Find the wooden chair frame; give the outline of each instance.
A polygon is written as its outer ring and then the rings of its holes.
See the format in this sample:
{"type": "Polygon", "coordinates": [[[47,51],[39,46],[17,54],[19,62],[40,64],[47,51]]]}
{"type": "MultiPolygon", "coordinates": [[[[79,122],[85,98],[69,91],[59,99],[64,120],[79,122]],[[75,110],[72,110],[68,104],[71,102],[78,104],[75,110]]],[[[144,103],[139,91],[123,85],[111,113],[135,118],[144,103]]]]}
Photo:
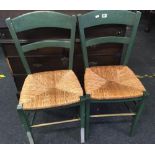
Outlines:
{"type": "MultiPolygon", "coordinates": [[[[6,23],[9,29],[11,35],[13,39],[22,63],[25,69],[27,74],[31,74],[31,71],[27,61],[24,54],[29,51],[41,48],[48,47],[59,47],[68,48],[69,50],[69,65],[68,69],[71,70],[73,67],[73,61],[74,47],[75,37],[76,23],[77,19],[75,16],[71,16],[52,11],[37,11],[33,12],[30,12],[12,19],[8,18],[6,19],[6,23]],[[16,33],[32,29],[39,28],[44,28],[42,27],[47,27],[62,28],[70,30],[70,39],[48,40],[39,41],[32,43],[24,45],[21,45],[16,33]]],[[[31,124],[26,113],[20,103],[17,107],[17,111],[21,120],[22,124],[26,131],[28,139],[30,143],[34,143],[34,142],[32,134],[31,129],[35,127],[40,127],[44,126],[70,122],[77,121],[81,121],[81,143],[84,143],[85,139],[84,135],[85,125],[85,97],[81,96],[79,104],[78,103],[71,106],[80,106],[80,118],[75,119],[71,120],[67,120],[59,122],[51,123],[45,123],[37,125],[35,125],[31,124]]],[[[31,122],[32,122],[35,117],[35,114],[34,116],[31,122]]],[[[68,107],[70,106],[66,106],[64,107],[68,107]]]]}
{"type": "MultiPolygon", "coordinates": [[[[83,56],[85,67],[85,68],[89,68],[87,47],[99,44],[106,43],[119,43],[128,45],[127,50],[123,50],[121,57],[121,64],[123,65],[127,65],[129,57],[133,48],[134,43],[138,26],[140,20],[141,14],[139,11],[135,12],[127,11],[117,11],[102,10],[98,11],[93,11],[89,13],[82,15],[78,15],[79,29],[80,33],[80,37],[82,48],[83,56]],[[132,27],[131,31],[130,36],[125,36],[121,37],[117,36],[110,36],[93,38],[93,39],[86,38],[85,33],[85,29],[88,28],[100,25],[104,25],[105,24],[120,24],[132,27]]],[[[89,131],[89,122],[91,117],[100,117],[121,116],[133,116],[133,121],[132,126],[130,131],[130,135],[133,135],[138,121],[144,107],[143,99],[148,94],[145,92],[143,92],[143,97],[124,99],[103,100],[95,100],[88,97],[89,98],[86,103],[86,136],[88,139],[89,131]],[[111,103],[111,102],[115,103],[122,102],[122,103],[129,102],[133,102],[137,103],[136,108],[135,112],[130,113],[112,114],[95,115],[95,116],[90,115],[90,105],[94,103],[111,103]],[[141,105],[137,102],[142,102],[141,105]]],[[[87,96],[91,96],[88,93],[87,96]]]]}

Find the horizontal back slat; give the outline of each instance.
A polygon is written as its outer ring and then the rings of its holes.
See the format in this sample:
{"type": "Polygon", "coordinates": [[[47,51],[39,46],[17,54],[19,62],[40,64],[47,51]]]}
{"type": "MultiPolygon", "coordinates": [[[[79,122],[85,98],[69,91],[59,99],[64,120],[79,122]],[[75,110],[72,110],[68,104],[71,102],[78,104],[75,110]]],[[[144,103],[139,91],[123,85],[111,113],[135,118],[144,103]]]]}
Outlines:
{"type": "Polygon", "coordinates": [[[107,37],[99,37],[91,39],[87,39],[86,42],[86,47],[95,45],[105,43],[117,43],[128,44],[130,40],[130,38],[128,37],[119,37],[113,36],[109,36],[107,37]]]}
{"type": "Polygon", "coordinates": [[[99,25],[104,24],[117,24],[128,25],[130,26],[131,24],[132,26],[135,21],[135,13],[130,11],[122,11],[124,10],[120,11],[116,10],[117,11],[111,10],[98,10],[100,11],[96,11],[90,12],[84,15],[80,16],[79,15],[80,22],[82,27],[85,28],[99,25]]]}
{"type": "Polygon", "coordinates": [[[44,27],[54,27],[67,29],[71,29],[73,24],[72,22],[73,20],[72,16],[70,16],[56,12],[50,11],[34,11],[36,12],[31,12],[17,17],[13,19],[12,20],[13,25],[16,32],[19,32],[31,29],[39,28],[44,27]]]}
{"type": "Polygon", "coordinates": [[[70,41],[69,39],[65,39],[63,40],[48,40],[40,41],[32,43],[25,45],[22,46],[22,49],[25,54],[26,52],[42,48],[51,47],[59,47],[66,48],[70,48],[70,41]]]}

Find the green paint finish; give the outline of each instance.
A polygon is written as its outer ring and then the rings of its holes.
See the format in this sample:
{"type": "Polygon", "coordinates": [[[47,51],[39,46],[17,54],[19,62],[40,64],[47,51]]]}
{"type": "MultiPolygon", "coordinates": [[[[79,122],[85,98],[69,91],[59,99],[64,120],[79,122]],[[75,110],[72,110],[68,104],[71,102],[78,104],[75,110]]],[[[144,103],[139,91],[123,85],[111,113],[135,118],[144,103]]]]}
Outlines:
{"type": "Polygon", "coordinates": [[[17,17],[13,19],[12,20],[13,25],[16,32],[19,32],[32,29],[45,27],[54,27],[61,28],[70,29],[72,28],[74,24],[73,17],[71,16],[56,12],[52,11],[36,11],[28,13],[27,13],[23,15],[17,17]]]}
{"type": "Polygon", "coordinates": [[[130,38],[128,37],[119,37],[113,36],[109,36],[107,37],[100,37],[86,40],[86,44],[87,48],[89,46],[91,46],[104,43],[119,43],[128,44],[130,40],[130,38]]]}
{"type": "MultiPolygon", "coordinates": [[[[86,123],[85,128],[86,131],[85,134],[87,140],[89,136],[90,124],[90,106],[91,104],[100,103],[102,104],[109,103],[107,104],[112,103],[121,103],[136,102],[142,102],[147,95],[144,91],[144,95],[141,97],[135,98],[123,99],[103,100],[95,100],[91,98],[89,94],[87,94],[86,101],[86,108],[85,112],[86,110],[85,118],[86,116],[85,125],[86,123]]],[[[137,124],[137,120],[138,121],[140,116],[142,112],[143,106],[141,103],[137,103],[136,113],[136,117],[135,115],[134,118],[130,133],[132,136],[134,132],[137,124]]]]}
{"type": "Polygon", "coordinates": [[[33,136],[32,136],[30,124],[28,119],[22,107],[22,105],[18,104],[17,109],[18,114],[20,119],[23,126],[26,131],[29,142],[30,143],[34,143],[33,136]]]}
{"type": "Polygon", "coordinates": [[[81,124],[81,128],[85,128],[85,98],[83,97],[81,97],[80,106],[80,114],[81,124]]]}
{"type": "Polygon", "coordinates": [[[131,52],[132,52],[136,37],[137,31],[137,30],[139,23],[141,15],[141,14],[138,10],[137,13],[135,15],[135,21],[133,25],[132,26],[132,30],[130,36],[130,43],[128,45],[127,51],[124,51],[121,58],[121,64],[126,65],[128,64],[128,62],[131,52]]]}
{"type": "Polygon", "coordinates": [[[22,62],[25,69],[28,75],[29,74],[31,73],[29,66],[25,57],[23,53],[22,48],[18,39],[15,30],[14,32],[14,28],[10,18],[8,18],[7,20],[6,18],[6,23],[9,29],[11,35],[15,44],[17,51],[20,57],[21,61],[22,62]]]}
{"type": "Polygon", "coordinates": [[[126,65],[128,62],[129,57],[133,48],[133,46],[135,39],[138,26],[141,15],[141,14],[139,11],[135,12],[119,10],[115,11],[103,10],[99,10],[101,11],[93,11],[88,13],[84,15],[78,15],[79,26],[80,36],[82,47],[83,56],[85,67],[89,67],[88,58],[87,47],[90,46],[91,46],[104,43],[116,43],[127,44],[127,50],[123,52],[122,53],[121,60],[121,64],[126,65]],[[105,25],[107,24],[115,24],[113,25],[121,24],[132,27],[131,28],[131,32],[129,36],[130,37],[124,36],[125,37],[111,36],[101,37],[90,39],[85,37],[85,29],[91,27],[93,27],[99,25],[105,25]]]}
{"type": "Polygon", "coordinates": [[[52,11],[34,11],[36,12],[31,12],[17,17],[12,19],[8,18],[6,19],[6,23],[9,29],[11,35],[13,39],[19,55],[20,57],[27,74],[29,74],[31,73],[30,68],[26,59],[24,53],[29,51],[41,48],[50,47],[60,47],[69,48],[69,69],[72,69],[73,67],[73,61],[74,47],[75,39],[76,21],[76,17],[67,15],[52,11]],[[49,27],[69,29],[70,31],[70,39],[64,40],[65,39],[53,40],[45,40],[39,41],[25,45],[21,45],[17,36],[18,31],[19,32],[37,28],[41,28],[45,27],[43,28],[49,27]]]}
{"type": "MultiPolygon", "coordinates": [[[[121,57],[121,64],[126,65],[128,62],[128,60],[134,45],[136,34],[141,14],[139,11],[135,12],[127,11],[115,11],[102,10],[98,11],[93,11],[88,13],[84,15],[78,15],[79,28],[81,43],[82,50],[85,68],[89,68],[88,58],[88,54],[87,47],[100,44],[111,43],[115,43],[124,44],[123,51],[121,57]],[[85,29],[87,28],[96,26],[101,25],[106,25],[109,24],[119,25],[121,24],[131,28],[130,34],[125,33],[125,36],[107,36],[92,38],[90,39],[85,37],[85,29]],[[127,47],[127,48],[124,47],[128,46],[127,47]]],[[[146,94],[144,91],[144,95],[140,97],[134,98],[123,99],[103,100],[96,100],[91,98],[87,98],[86,107],[86,122],[86,127],[85,125],[86,131],[86,137],[87,139],[89,134],[90,114],[90,106],[91,104],[100,103],[120,103],[130,102],[141,101],[145,98],[146,94]]],[[[137,123],[138,118],[141,113],[140,109],[135,117],[132,129],[131,133],[133,131],[137,123]]]]}
{"type": "Polygon", "coordinates": [[[85,133],[86,140],[87,140],[89,136],[90,124],[90,102],[91,101],[87,100],[86,105],[86,111],[85,109],[86,114],[84,115],[86,115],[85,120],[85,125],[86,123],[85,128],[86,132],[85,133]]]}
{"type": "Polygon", "coordinates": [[[144,95],[140,97],[135,98],[121,99],[115,99],[103,100],[99,100],[91,99],[91,101],[89,102],[94,103],[120,103],[129,102],[140,101],[144,100],[145,96],[146,97],[144,92],[144,95]]]}
{"type": "Polygon", "coordinates": [[[138,120],[139,120],[144,108],[144,103],[136,103],[136,114],[133,118],[133,121],[130,132],[130,136],[133,136],[135,132],[135,130],[137,126],[138,120]]]}
{"type": "Polygon", "coordinates": [[[22,49],[24,53],[25,53],[29,51],[35,50],[41,48],[48,47],[52,47],[50,46],[54,47],[58,47],[69,48],[70,46],[70,40],[68,39],[64,40],[48,40],[40,41],[32,43],[25,45],[22,46],[22,49]]]}
{"type": "Polygon", "coordinates": [[[32,126],[34,121],[36,117],[37,111],[35,111],[34,110],[33,115],[31,119],[30,124],[32,126]]]}
{"type": "Polygon", "coordinates": [[[105,24],[120,24],[127,25],[131,26],[134,25],[136,19],[135,16],[136,13],[130,11],[120,10],[122,11],[118,10],[101,10],[97,11],[92,11],[88,13],[81,16],[79,16],[79,19],[81,24],[81,28],[86,28],[95,26],[105,24]]]}
{"type": "MultiPolygon", "coordinates": [[[[69,50],[69,69],[73,69],[73,61],[74,47],[75,39],[76,21],[76,17],[74,16],[70,16],[55,12],[51,11],[35,11],[37,12],[32,12],[19,16],[15,18],[11,19],[10,18],[6,19],[6,23],[9,29],[11,35],[15,44],[17,50],[27,74],[31,74],[30,68],[24,54],[33,50],[46,47],[59,47],[68,48],[69,50]],[[46,27],[62,28],[70,30],[70,38],[68,39],[61,39],[53,40],[55,39],[45,40],[39,41],[24,45],[21,45],[17,36],[17,33],[20,32],[33,29],[40,28],[48,28],[46,27]]],[[[31,129],[29,121],[25,113],[19,103],[17,110],[22,123],[27,133],[28,138],[30,143],[34,143],[33,138],[31,133],[31,129]]],[[[85,117],[84,113],[85,109],[84,110],[85,106],[83,103],[83,107],[81,111],[82,115],[82,126],[84,125],[85,117]]],[[[78,105],[79,107],[79,104],[75,104],[76,106],[78,105]]],[[[33,118],[32,121],[33,123],[33,118]]]]}
{"type": "Polygon", "coordinates": [[[30,125],[26,115],[24,111],[23,110],[22,106],[20,105],[17,106],[17,111],[19,115],[21,121],[26,131],[31,131],[30,125]]]}

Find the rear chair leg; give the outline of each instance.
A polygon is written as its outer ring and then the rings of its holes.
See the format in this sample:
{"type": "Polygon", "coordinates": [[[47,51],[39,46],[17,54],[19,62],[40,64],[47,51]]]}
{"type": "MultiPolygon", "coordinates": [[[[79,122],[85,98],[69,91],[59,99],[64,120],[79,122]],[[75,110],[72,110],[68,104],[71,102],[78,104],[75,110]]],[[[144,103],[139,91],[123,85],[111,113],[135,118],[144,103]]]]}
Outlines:
{"type": "Polygon", "coordinates": [[[133,136],[134,135],[137,124],[140,117],[144,108],[144,103],[137,103],[136,108],[136,114],[133,119],[133,121],[130,132],[130,136],[133,136]]]}
{"type": "Polygon", "coordinates": [[[80,113],[81,127],[81,143],[85,143],[85,102],[84,97],[81,97],[80,106],[80,113]]]}
{"type": "Polygon", "coordinates": [[[25,113],[24,112],[23,108],[21,104],[18,104],[17,109],[18,114],[20,118],[22,125],[26,131],[27,136],[30,144],[34,144],[34,142],[31,132],[31,128],[27,117],[25,113]]]}

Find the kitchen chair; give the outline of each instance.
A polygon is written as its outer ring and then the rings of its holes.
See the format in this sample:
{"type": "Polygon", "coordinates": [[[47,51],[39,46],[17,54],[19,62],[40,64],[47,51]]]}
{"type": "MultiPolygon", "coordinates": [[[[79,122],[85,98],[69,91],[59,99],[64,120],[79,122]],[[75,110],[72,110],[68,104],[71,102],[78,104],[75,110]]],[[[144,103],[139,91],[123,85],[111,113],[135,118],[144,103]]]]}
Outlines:
{"type": "Polygon", "coordinates": [[[17,107],[17,111],[21,120],[22,124],[26,131],[28,139],[30,143],[34,143],[32,134],[31,129],[35,127],[40,127],[50,125],[70,122],[77,121],[81,120],[81,140],[82,144],[84,141],[85,111],[85,107],[83,95],[83,91],[79,82],[76,76],[72,70],[73,66],[74,42],[75,42],[76,18],[75,16],[71,16],[51,11],[34,11],[36,12],[31,12],[17,17],[12,19],[8,18],[6,21],[8,27],[23,65],[25,69],[27,74],[28,74],[24,82],[20,95],[19,103],[17,107]],[[32,74],[29,66],[27,61],[25,57],[25,53],[38,49],[47,47],[54,47],[69,48],[69,68],[65,70],[48,71],[35,73],[32,74]],[[75,119],[71,120],[65,120],[60,122],[56,122],[36,124],[30,124],[30,121],[27,115],[27,111],[33,111],[49,109],[58,107],[61,108],[69,107],[70,106],[80,106],[80,118],[75,119]],[[55,40],[51,39],[47,40],[43,40],[21,45],[20,41],[18,37],[18,33],[29,30],[39,28],[44,28],[47,27],[61,28],[70,30],[70,39],[57,39],[55,40]]]}
{"type": "Polygon", "coordinates": [[[133,116],[133,121],[131,129],[130,134],[133,135],[138,120],[141,114],[144,107],[143,99],[146,95],[146,91],[144,87],[133,71],[127,66],[128,61],[130,54],[132,50],[136,35],[137,29],[141,15],[139,11],[135,12],[127,11],[115,11],[101,10],[99,11],[93,11],[83,15],[78,15],[79,29],[83,55],[85,67],[84,84],[85,91],[88,99],[86,105],[86,132],[86,137],[88,137],[89,131],[89,122],[91,117],[97,117],[120,116],[133,116]],[[90,67],[88,61],[88,50],[87,48],[91,46],[95,46],[99,44],[106,44],[108,43],[116,43],[125,45],[121,57],[121,61],[120,65],[102,66],[96,66],[90,67]],[[130,113],[110,114],[105,114],[96,116],[90,115],[90,105],[96,103],[108,103],[106,104],[115,103],[125,103],[128,102],[134,102],[136,105],[136,110],[130,113]],[[102,25],[106,25],[109,24],[113,24],[117,25],[118,24],[125,25],[131,28],[131,31],[126,32],[126,36],[106,36],[102,37],[88,38],[85,33],[86,29],[92,27],[102,25]]]}

